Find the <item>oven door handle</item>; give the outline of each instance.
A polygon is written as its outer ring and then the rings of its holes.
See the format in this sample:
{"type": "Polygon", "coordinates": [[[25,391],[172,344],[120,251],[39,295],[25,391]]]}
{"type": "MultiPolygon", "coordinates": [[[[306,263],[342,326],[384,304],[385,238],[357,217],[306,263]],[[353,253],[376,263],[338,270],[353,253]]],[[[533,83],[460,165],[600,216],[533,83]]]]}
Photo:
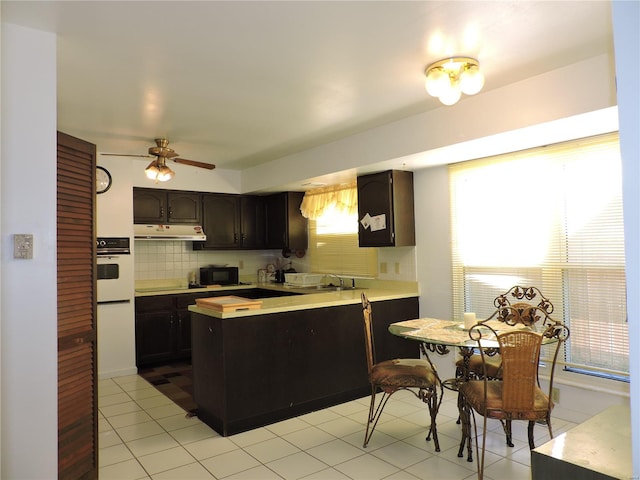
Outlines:
{"type": "Polygon", "coordinates": [[[131,300],[129,299],[123,299],[119,300],[113,300],[99,301],[98,300],[97,305],[116,304],[120,304],[131,303],[131,300]]]}

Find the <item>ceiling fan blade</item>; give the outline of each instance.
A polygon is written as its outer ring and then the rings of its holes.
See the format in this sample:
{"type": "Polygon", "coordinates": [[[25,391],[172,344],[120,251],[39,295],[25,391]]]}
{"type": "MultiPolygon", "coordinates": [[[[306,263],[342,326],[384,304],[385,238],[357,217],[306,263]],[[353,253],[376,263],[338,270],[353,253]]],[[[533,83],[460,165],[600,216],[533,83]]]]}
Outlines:
{"type": "Polygon", "coordinates": [[[156,157],[151,155],[133,154],[113,153],[109,153],[99,152],[100,155],[109,156],[124,156],[129,157],[150,158],[154,158],[156,157]]]}
{"type": "Polygon", "coordinates": [[[181,164],[189,165],[192,166],[211,170],[217,167],[213,164],[202,162],[180,158],[173,158],[172,161],[181,164]]]}

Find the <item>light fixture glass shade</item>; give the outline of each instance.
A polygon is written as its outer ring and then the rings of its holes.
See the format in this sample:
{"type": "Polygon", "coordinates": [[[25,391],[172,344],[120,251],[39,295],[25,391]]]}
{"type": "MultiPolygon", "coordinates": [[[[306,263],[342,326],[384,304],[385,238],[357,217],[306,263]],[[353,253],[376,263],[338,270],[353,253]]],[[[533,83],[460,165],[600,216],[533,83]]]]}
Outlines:
{"type": "Polygon", "coordinates": [[[467,95],[475,95],[481,90],[484,84],[484,75],[480,71],[478,65],[470,65],[463,69],[459,79],[461,91],[467,95]]]}
{"type": "Polygon", "coordinates": [[[460,85],[456,82],[451,82],[449,88],[442,94],[438,97],[441,102],[445,105],[449,106],[456,103],[460,100],[462,92],[461,93],[460,85]]]}
{"type": "Polygon", "coordinates": [[[152,180],[156,180],[159,173],[159,171],[156,159],[149,164],[145,170],[145,173],[148,179],[152,180]]]}
{"type": "Polygon", "coordinates": [[[157,182],[161,181],[162,182],[167,181],[172,179],[175,173],[165,164],[163,164],[157,160],[153,160],[148,166],[145,170],[145,173],[148,178],[157,182]]]}
{"type": "Polygon", "coordinates": [[[430,96],[438,97],[448,90],[450,83],[450,78],[448,74],[441,68],[433,68],[428,72],[427,77],[425,83],[425,87],[430,96]]]}
{"type": "Polygon", "coordinates": [[[159,172],[156,179],[162,182],[167,181],[172,179],[174,175],[174,173],[170,168],[165,165],[160,167],[159,172]]]}

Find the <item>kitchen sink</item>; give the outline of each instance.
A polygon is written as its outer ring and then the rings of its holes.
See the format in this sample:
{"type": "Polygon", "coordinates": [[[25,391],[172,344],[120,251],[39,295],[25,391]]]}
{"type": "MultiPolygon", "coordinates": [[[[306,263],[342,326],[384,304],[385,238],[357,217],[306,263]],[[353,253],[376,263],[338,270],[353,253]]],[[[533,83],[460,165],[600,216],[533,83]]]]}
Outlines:
{"type": "Polygon", "coordinates": [[[327,291],[358,290],[362,290],[366,288],[361,287],[345,286],[341,287],[337,285],[328,284],[330,285],[321,285],[300,287],[296,287],[297,289],[306,291],[310,293],[317,292],[327,291]]]}

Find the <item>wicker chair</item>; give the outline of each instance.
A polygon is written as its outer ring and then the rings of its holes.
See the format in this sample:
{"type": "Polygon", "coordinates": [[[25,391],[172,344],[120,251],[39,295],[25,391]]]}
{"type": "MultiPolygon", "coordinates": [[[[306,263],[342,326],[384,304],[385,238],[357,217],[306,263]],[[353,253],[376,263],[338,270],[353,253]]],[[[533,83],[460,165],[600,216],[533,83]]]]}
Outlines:
{"type": "Polygon", "coordinates": [[[417,358],[398,359],[383,361],[376,363],[375,356],[371,305],[366,295],[362,292],[362,302],[364,322],[365,344],[369,379],[371,386],[371,400],[363,447],[367,446],[387,402],[392,394],[400,390],[408,390],[429,406],[430,424],[426,440],[429,441],[433,437],[436,452],[440,451],[436,425],[436,418],[440,404],[442,401],[443,389],[434,366],[430,361],[417,358]],[[382,395],[377,406],[375,400],[378,389],[382,389],[382,395]]]}
{"type": "Polygon", "coordinates": [[[490,380],[486,374],[481,380],[470,380],[461,384],[458,390],[462,398],[460,412],[463,434],[458,454],[462,458],[465,441],[468,449],[468,460],[472,461],[471,432],[471,416],[475,433],[478,476],[479,480],[483,478],[487,425],[487,418],[501,419],[507,438],[511,439],[511,420],[528,420],[528,440],[530,449],[535,448],[533,431],[536,421],[545,421],[552,439],[551,412],[554,405],[551,398],[555,367],[560,348],[569,336],[569,330],[564,324],[545,316],[543,333],[528,330],[516,329],[499,334],[482,322],[471,329],[469,333],[470,337],[478,342],[481,359],[485,361],[484,348],[488,346],[493,347],[489,338],[496,338],[502,359],[502,380],[490,380]],[[551,364],[548,393],[541,391],[538,374],[541,347],[543,343],[554,342],[554,352],[551,364]],[[476,413],[483,417],[481,454],[478,451],[478,431],[476,419],[476,413]]]}

